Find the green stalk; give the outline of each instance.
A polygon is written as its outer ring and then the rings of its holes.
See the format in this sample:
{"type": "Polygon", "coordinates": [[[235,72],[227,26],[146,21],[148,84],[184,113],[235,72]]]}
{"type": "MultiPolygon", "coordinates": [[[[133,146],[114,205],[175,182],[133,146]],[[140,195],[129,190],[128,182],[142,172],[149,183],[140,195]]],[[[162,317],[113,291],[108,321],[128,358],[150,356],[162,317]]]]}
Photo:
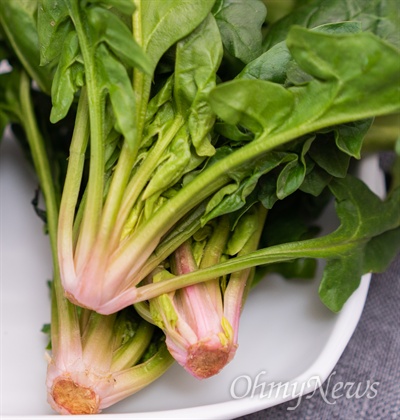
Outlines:
{"type": "Polygon", "coordinates": [[[212,267],[206,268],[168,280],[155,283],[148,284],[137,288],[136,301],[138,302],[156,297],[162,294],[171,292],[177,289],[209,280],[242,270],[262,265],[271,263],[288,261],[299,258],[325,258],[334,255],[338,257],[341,255],[346,255],[354,246],[352,242],[333,241],[323,246],[319,240],[315,239],[278,245],[252,252],[246,255],[236,257],[212,267]]]}
{"type": "Polygon", "coordinates": [[[109,248],[114,249],[114,244],[116,245],[120,239],[123,227],[131,211],[158,164],[160,158],[178,131],[183,125],[183,120],[179,115],[174,121],[169,129],[162,138],[159,138],[154,146],[129,183],[125,191],[116,222],[113,228],[112,240],[109,248]]]}
{"type": "MultiPolygon", "coordinates": [[[[133,147],[125,142],[123,144],[107,195],[104,206],[97,238],[97,244],[95,253],[98,258],[103,256],[106,249],[111,250],[115,247],[119,240],[123,224],[128,216],[131,209],[134,205],[141,190],[135,183],[133,187],[128,188],[128,194],[126,191],[131,172],[137,157],[143,130],[147,106],[150,95],[152,76],[147,75],[137,68],[133,68],[133,85],[136,101],[135,117],[136,123],[136,140],[133,147]],[[116,227],[117,214],[119,222],[116,227]]],[[[140,5],[138,5],[135,12],[132,17],[133,25],[133,36],[140,47],[143,43],[142,36],[140,5]]],[[[144,184],[146,183],[148,179],[144,179],[144,184]]]]}
{"type": "MultiPolygon", "coordinates": [[[[63,269],[68,271],[68,273],[64,272],[64,280],[75,279],[75,268],[73,252],[76,244],[76,235],[74,227],[75,210],[78,200],[81,184],[85,160],[85,153],[87,146],[89,135],[89,122],[87,92],[85,88],[82,88],[77,111],[77,116],[75,121],[74,130],[69,151],[68,166],[61,201],[58,228],[58,249],[64,260],[68,260],[68,264],[63,264],[63,269]]],[[[79,214],[83,213],[80,210],[79,214]]]]}
{"type": "Polygon", "coordinates": [[[51,246],[54,271],[53,276],[52,319],[52,341],[54,348],[61,352],[63,348],[74,349],[73,357],[79,356],[81,350],[80,341],[79,324],[75,308],[64,296],[64,292],[61,282],[57,254],[57,236],[58,214],[58,204],[50,166],[48,159],[44,142],[37,125],[30,94],[30,80],[25,72],[21,72],[20,93],[20,99],[22,114],[24,117],[21,122],[26,133],[34,164],[46,205],[47,223],[51,246]]]}
{"type": "Polygon", "coordinates": [[[77,259],[76,264],[77,270],[85,264],[93,246],[98,229],[103,203],[104,173],[104,101],[103,94],[99,89],[97,77],[95,58],[95,45],[92,44],[81,16],[80,11],[80,4],[78,0],[72,0],[70,4],[70,14],[75,26],[78,37],[81,53],[83,57],[88,98],[90,122],[90,159],[89,176],[87,194],[87,198],[77,245],[77,259]]]}
{"type": "Polygon", "coordinates": [[[144,388],[163,374],[174,362],[174,360],[169,353],[165,344],[162,344],[161,347],[154,356],[142,363],[131,368],[120,371],[112,376],[115,381],[113,393],[103,399],[103,403],[105,407],[109,406],[144,388]]]}
{"type": "Polygon", "coordinates": [[[115,372],[124,370],[134,365],[138,362],[150,343],[154,329],[154,326],[143,320],[142,320],[132,339],[117,349],[113,355],[111,368],[110,370],[115,372]]]}
{"type": "Polygon", "coordinates": [[[144,256],[144,251],[149,249],[151,254],[153,244],[158,242],[163,235],[180,219],[193,208],[230,181],[229,172],[255,159],[278,146],[284,144],[310,130],[305,128],[303,133],[298,128],[270,137],[269,133],[262,135],[256,140],[243,147],[226,158],[217,162],[201,173],[191,182],[184,187],[172,198],[151,218],[140,227],[132,238],[121,245],[110,259],[108,272],[112,278],[125,278],[127,283],[131,281],[138,283],[141,279],[136,278],[140,263],[146,259],[149,255],[144,256]],[[139,264],[132,265],[132,261],[138,261],[139,264]]]}

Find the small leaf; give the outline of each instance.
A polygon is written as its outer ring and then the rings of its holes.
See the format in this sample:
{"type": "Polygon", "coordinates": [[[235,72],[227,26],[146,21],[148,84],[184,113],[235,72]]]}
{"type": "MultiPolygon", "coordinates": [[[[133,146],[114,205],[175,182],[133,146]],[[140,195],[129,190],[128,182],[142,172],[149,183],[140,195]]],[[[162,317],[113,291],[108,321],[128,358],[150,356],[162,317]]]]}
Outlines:
{"type": "Polygon", "coordinates": [[[74,96],[79,87],[83,86],[84,82],[84,69],[83,64],[79,61],[80,57],[80,53],[78,39],[76,32],[70,32],[65,39],[65,42],[62,50],[52,86],[52,99],[53,107],[51,111],[50,120],[52,123],[56,123],[66,116],[74,99],[74,96]]]}
{"type": "Polygon", "coordinates": [[[64,47],[64,42],[68,34],[72,31],[75,31],[71,19],[70,19],[68,6],[66,0],[39,0],[38,13],[38,32],[40,48],[40,65],[44,66],[58,59],[64,47]]]}

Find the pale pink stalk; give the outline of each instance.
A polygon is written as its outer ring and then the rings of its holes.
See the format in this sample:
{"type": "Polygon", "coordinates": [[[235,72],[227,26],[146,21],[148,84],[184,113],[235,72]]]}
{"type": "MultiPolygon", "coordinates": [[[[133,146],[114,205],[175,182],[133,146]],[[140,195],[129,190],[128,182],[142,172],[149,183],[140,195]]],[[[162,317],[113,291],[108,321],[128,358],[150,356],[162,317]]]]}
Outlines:
{"type": "MultiPolygon", "coordinates": [[[[67,334],[71,339],[65,340],[67,331],[57,334],[58,326],[56,321],[61,321],[66,326],[64,317],[53,319],[52,328],[52,337],[53,347],[52,354],[48,356],[48,366],[46,382],[48,402],[53,409],[61,414],[95,414],[136,392],[148,385],[163,374],[173,362],[164,343],[160,343],[157,352],[149,358],[141,362],[140,361],[152,338],[154,327],[143,320],[139,322],[132,337],[126,337],[123,329],[127,321],[123,318],[117,327],[120,314],[107,316],[100,315],[90,311],[87,322],[79,328],[76,321],[70,323],[76,334],[67,334]]],[[[69,304],[70,310],[74,307],[69,304]]],[[[71,310],[70,315],[75,311],[71,310]]]]}
{"type": "MultiPolygon", "coordinates": [[[[239,321],[245,299],[252,281],[253,269],[244,269],[230,275],[226,283],[219,278],[185,287],[157,297],[150,300],[150,314],[155,322],[165,332],[168,349],[177,362],[195,377],[201,379],[210,377],[221,371],[234,357],[238,344],[239,321]]],[[[256,249],[267,212],[260,205],[253,209],[247,213],[236,228],[239,235],[231,235],[231,228],[227,218],[220,218],[214,223],[213,233],[209,238],[201,256],[200,268],[211,266],[224,258],[224,251],[234,249],[233,254],[244,255],[256,249]]],[[[157,282],[196,271],[198,267],[194,259],[191,241],[186,241],[175,251],[171,264],[172,273],[159,269],[153,273],[152,282],[157,282]]]]}
{"type": "MultiPolygon", "coordinates": [[[[152,313],[166,334],[166,343],[171,354],[189,373],[200,379],[211,377],[219,372],[234,356],[237,346],[237,337],[230,322],[225,316],[222,305],[215,304],[215,296],[211,296],[209,287],[205,282],[187,287],[151,300],[150,307],[152,313]]],[[[176,274],[184,274],[194,271],[197,267],[193,257],[189,243],[184,243],[175,251],[176,269],[176,274]]],[[[239,309],[241,300],[241,296],[236,296],[239,309]]],[[[219,283],[212,280],[220,293],[219,283]]]]}

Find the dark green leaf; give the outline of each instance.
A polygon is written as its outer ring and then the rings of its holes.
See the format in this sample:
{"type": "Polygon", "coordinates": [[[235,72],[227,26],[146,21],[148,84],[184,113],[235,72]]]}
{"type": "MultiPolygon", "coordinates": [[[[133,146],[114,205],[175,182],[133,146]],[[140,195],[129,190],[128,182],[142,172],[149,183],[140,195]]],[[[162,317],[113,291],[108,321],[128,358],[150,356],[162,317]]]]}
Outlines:
{"type": "Polygon", "coordinates": [[[396,1],[390,0],[313,0],[303,4],[285,17],[271,26],[264,41],[264,46],[265,50],[286,38],[288,32],[293,25],[299,25],[310,28],[333,22],[358,21],[361,25],[362,31],[369,31],[400,48],[400,33],[398,25],[400,17],[400,9],[396,1]]]}
{"type": "Polygon", "coordinates": [[[309,156],[323,169],[331,176],[343,178],[347,173],[350,161],[350,156],[338,149],[333,138],[322,138],[314,142],[309,151],[309,156]]]}
{"type": "Polygon", "coordinates": [[[262,38],[261,29],[266,17],[266,8],[264,4],[261,0],[217,0],[213,10],[221,35],[224,47],[230,55],[240,60],[246,64],[260,55],[261,49],[261,42],[262,38]]]}

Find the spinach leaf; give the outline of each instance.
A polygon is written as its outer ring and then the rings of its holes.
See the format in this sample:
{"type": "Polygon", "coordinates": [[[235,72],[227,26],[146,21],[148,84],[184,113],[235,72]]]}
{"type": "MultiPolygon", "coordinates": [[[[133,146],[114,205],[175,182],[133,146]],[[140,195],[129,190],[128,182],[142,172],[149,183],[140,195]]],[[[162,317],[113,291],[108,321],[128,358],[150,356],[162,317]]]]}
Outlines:
{"type": "Polygon", "coordinates": [[[39,38],[36,26],[36,17],[38,10],[38,5],[37,1],[11,0],[2,0],[0,3],[0,26],[4,32],[14,52],[26,70],[39,86],[41,90],[49,94],[50,92],[53,72],[52,68],[40,66],[40,55],[39,38]]]}
{"type": "Polygon", "coordinates": [[[400,48],[400,35],[398,24],[400,17],[400,10],[396,1],[388,0],[313,0],[294,9],[290,14],[273,24],[268,30],[265,38],[263,44],[265,51],[271,48],[272,46],[285,39],[290,29],[294,25],[298,25],[311,28],[328,23],[351,21],[356,21],[360,22],[362,30],[374,33],[379,37],[399,48],[400,48]]]}
{"type": "Polygon", "coordinates": [[[254,59],[260,54],[262,49],[261,45],[262,37],[261,28],[265,20],[266,14],[266,8],[262,1],[258,0],[217,0],[212,11],[216,19],[221,35],[223,44],[225,49],[231,56],[236,58],[247,64],[254,59]]]}

